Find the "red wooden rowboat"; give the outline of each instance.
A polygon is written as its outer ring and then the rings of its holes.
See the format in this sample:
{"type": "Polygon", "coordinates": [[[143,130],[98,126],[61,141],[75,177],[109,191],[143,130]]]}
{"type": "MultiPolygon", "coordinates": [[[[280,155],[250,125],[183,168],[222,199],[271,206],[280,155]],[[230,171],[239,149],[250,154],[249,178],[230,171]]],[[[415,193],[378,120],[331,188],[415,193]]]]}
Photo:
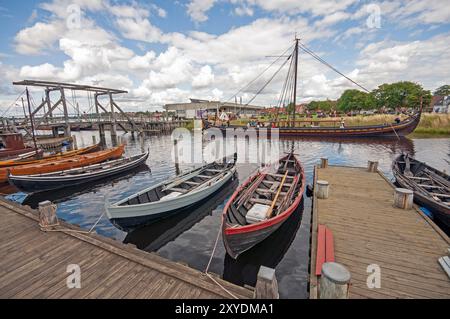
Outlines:
{"type": "Polygon", "coordinates": [[[279,160],[279,165],[275,173],[270,172],[272,167],[259,171],[247,179],[242,186],[238,188],[227,203],[223,212],[222,235],[225,247],[229,255],[235,259],[241,254],[265,239],[279,228],[298,207],[303,196],[305,185],[305,176],[302,164],[294,154],[290,153],[279,160]]]}

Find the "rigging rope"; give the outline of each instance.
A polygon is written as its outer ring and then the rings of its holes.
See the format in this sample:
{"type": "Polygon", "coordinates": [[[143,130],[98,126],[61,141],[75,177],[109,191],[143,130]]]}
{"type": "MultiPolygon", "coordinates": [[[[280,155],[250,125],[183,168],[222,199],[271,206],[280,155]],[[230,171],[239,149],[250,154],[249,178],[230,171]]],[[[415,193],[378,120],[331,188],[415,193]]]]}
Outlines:
{"type": "Polygon", "coordinates": [[[244,105],[247,106],[263,91],[267,86],[275,77],[285,65],[289,60],[291,56],[289,56],[289,57],[272,76],[254,96],[250,99],[251,100],[244,105]]]}
{"type": "Polygon", "coordinates": [[[293,46],[292,45],[284,51],[280,56],[278,56],[276,60],[275,60],[265,69],[255,78],[244,87],[239,90],[227,100],[224,102],[228,102],[232,99],[236,97],[237,97],[237,95],[248,88],[255,82],[269,69],[279,60],[290,50],[291,50],[293,46]]]}
{"type": "Polygon", "coordinates": [[[0,117],[4,117],[4,116],[11,108],[11,107],[15,106],[20,97],[22,97],[22,96],[25,92],[25,90],[23,90],[17,97],[15,101],[10,104],[6,110],[2,113],[0,117]]]}
{"type": "Polygon", "coordinates": [[[358,83],[347,76],[335,68],[327,62],[321,58],[315,53],[304,45],[303,43],[299,42],[299,47],[305,52],[310,55],[317,60],[345,78],[365,91],[369,93],[370,91],[363,86],[358,83]]]}

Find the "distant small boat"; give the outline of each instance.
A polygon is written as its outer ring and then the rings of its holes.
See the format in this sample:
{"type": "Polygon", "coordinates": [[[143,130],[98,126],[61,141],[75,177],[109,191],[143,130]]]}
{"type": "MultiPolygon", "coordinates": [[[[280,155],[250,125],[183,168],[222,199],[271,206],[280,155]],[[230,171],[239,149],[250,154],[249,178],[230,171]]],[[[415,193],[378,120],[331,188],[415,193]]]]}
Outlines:
{"type": "Polygon", "coordinates": [[[270,166],[249,177],[239,189],[235,191],[223,210],[222,234],[224,245],[228,254],[235,259],[241,254],[265,239],[279,228],[298,207],[302,199],[305,186],[305,176],[302,164],[294,154],[291,153],[279,160],[279,166],[276,173],[269,173],[270,166]]]}
{"type": "Polygon", "coordinates": [[[148,159],[149,152],[126,158],[122,158],[101,163],[60,171],[42,174],[16,176],[11,174],[8,178],[11,184],[12,184],[20,190],[27,193],[32,193],[39,192],[92,182],[103,178],[123,173],[142,165],[148,159]]]}
{"type": "Polygon", "coordinates": [[[8,182],[8,175],[26,175],[41,174],[76,168],[84,166],[103,162],[108,160],[120,158],[123,154],[125,145],[121,145],[121,146],[105,150],[87,154],[61,158],[32,164],[0,168],[0,182],[8,182]]]}
{"type": "Polygon", "coordinates": [[[450,176],[434,168],[407,155],[402,154],[395,159],[392,166],[392,170],[397,182],[400,186],[414,191],[414,201],[420,205],[424,206],[430,210],[435,218],[438,219],[450,229],[450,176]]]}
{"type": "Polygon", "coordinates": [[[126,231],[159,219],[170,216],[200,202],[216,192],[229,180],[233,177],[236,171],[236,155],[233,162],[229,162],[226,158],[220,162],[214,162],[193,170],[174,178],[151,187],[111,205],[106,207],[106,212],[108,217],[117,227],[126,231]]]}

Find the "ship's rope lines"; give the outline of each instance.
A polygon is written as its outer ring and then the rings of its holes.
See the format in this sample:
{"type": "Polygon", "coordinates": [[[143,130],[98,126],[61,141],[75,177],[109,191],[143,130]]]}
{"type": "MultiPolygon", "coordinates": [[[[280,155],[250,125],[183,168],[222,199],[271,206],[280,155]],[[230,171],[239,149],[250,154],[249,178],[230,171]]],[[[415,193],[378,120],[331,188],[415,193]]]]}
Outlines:
{"type": "Polygon", "coordinates": [[[0,117],[4,117],[6,114],[7,113],[9,112],[12,107],[16,105],[17,101],[22,97],[23,94],[24,96],[25,90],[23,90],[17,97],[7,108],[1,115],[0,117]]]}
{"type": "Polygon", "coordinates": [[[289,47],[280,55],[267,67],[259,74],[245,86],[240,89],[233,95],[227,100],[224,102],[228,102],[234,98],[236,98],[238,94],[246,90],[254,83],[266,72],[276,63],[283,57],[285,56],[285,54],[291,50],[292,50],[293,46],[292,44],[290,47],[289,47]]]}
{"type": "Polygon", "coordinates": [[[315,59],[331,69],[348,80],[362,89],[367,92],[371,92],[363,86],[344,74],[338,70],[330,64],[324,60],[314,52],[303,44],[304,43],[299,42],[299,47],[305,52],[310,55],[315,59]]]}
{"type": "Polygon", "coordinates": [[[63,228],[55,229],[50,227],[55,227],[60,226],[59,221],[57,221],[57,223],[53,225],[44,226],[40,224],[39,224],[41,231],[46,232],[71,232],[87,234],[91,234],[102,218],[104,216],[105,212],[103,212],[93,225],[91,227],[88,231],[82,230],[78,230],[67,228],[63,228]]]}
{"type": "Polygon", "coordinates": [[[261,88],[255,94],[245,105],[246,106],[247,106],[260,94],[275,77],[281,70],[284,67],[291,57],[290,55],[285,61],[278,69],[261,88]]]}
{"type": "Polygon", "coordinates": [[[208,272],[218,244],[223,224],[223,220],[221,217],[221,226],[220,224],[219,230],[217,234],[211,255],[206,268],[204,272],[207,277],[209,278],[233,298],[236,299],[240,299],[222,285],[210,274],[208,272]]]}

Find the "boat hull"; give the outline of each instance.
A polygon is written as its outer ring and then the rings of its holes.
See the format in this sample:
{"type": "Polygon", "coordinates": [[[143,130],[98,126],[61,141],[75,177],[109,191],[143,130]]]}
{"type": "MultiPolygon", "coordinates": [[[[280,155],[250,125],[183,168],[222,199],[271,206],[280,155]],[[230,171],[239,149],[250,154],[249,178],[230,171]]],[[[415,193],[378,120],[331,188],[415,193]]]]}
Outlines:
{"type": "Polygon", "coordinates": [[[242,254],[263,241],[273,233],[279,229],[282,225],[296,210],[299,206],[302,200],[305,187],[305,177],[304,170],[299,161],[297,160],[300,165],[301,169],[298,175],[301,182],[301,186],[293,202],[285,211],[274,217],[263,222],[258,223],[241,227],[230,227],[226,221],[226,217],[230,206],[237,197],[244,187],[257,178],[259,177],[260,172],[248,178],[244,184],[234,193],[226,205],[223,212],[222,231],[223,242],[227,252],[233,259],[237,259],[242,254]]]}
{"type": "Polygon", "coordinates": [[[117,159],[121,157],[124,151],[124,145],[107,150],[81,155],[50,161],[38,164],[24,165],[2,168],[0,168],[0,182],[8,182],[8,175],[29,175],[49,173],[54,172],[71,169],[103,162],[112,159],[117,159]]]}
{"type": "MultiPolygon", "coordinates": [[[[284,137],[325,137],[344,138],[367,137],[378,137],[395,138],[408,135],[415,130],[420,121],[421,114],[419,113],[410,119],[398,124],[363,126],[348,127],[344,128],[334,127],[277,127],[277,136],[284,137]]],[[[225,127],[213,126],[211,127],[219,129],[226,138],[227,134],[234,135],[234,129],[242,129],[246,131],[248,127],[236,126],[225,127]]],[[[259,136],[260,134],[271,138],[271,128],[251,128],[259,136]]]]}
{"type": "MultiPolygon", "coordinates": [[[[420,206],[422,206],[430,210],[433,214],[433,218],[438,220],[450,230],[450,209],[446,208],[427,197],[416,191],[414,191],[414,202],[420,206]]],[[[400,175],[394,171],[394,175],[397,183],[400,187],[409,189],[410,188],[400,175]]]]}
{"type": "Polygon", "coordinates": [[[167,216],[171,216],[203,201],[216,192],[231,179],[235,175],[236,169],[234,166],[233,168],[229,170],[221,180],[212,186],[205,188],[198,192],[179,197],[172,200],[154,202],[140,205],[118,206],[107,206],[106,209],[107,215],[111,222],[119,228],[127,231],[158,220],[167,216]]]}
{"type": "Polygon", "coordinates": [[[119,165],[115,167],[102,169],[92,174],[83,174],[64,177],[57,177],[57,178],[37,176],[10,176],[9,179],[10,183],[20,190],[27,193],[33,193],[46,191],[54,189],[58,189],[92,182],[108,177],[120,174],[136,168],[144,163],[148,157],[148,152],[146,155],[132,162],[119,165]]]}

